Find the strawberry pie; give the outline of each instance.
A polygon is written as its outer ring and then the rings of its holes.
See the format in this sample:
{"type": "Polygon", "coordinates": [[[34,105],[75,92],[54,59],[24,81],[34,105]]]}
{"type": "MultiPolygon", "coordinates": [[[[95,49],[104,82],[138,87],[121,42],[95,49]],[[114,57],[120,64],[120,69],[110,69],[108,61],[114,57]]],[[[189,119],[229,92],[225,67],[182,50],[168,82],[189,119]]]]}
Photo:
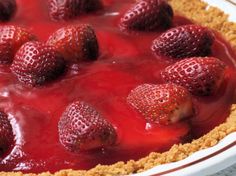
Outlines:
{"type": "Polygon", "coordinates": [[[235,30],[235,24],[227,21],[227,17],[219,10],[211,7],[206,9],[207,4],[197,0],[174,0],[168,1],[160,0],[52,0],[32,1],[28,0],[5,0],[0,2],[0,166],[0,174],[13,175],[34,174],[81,175],[123,175],[141,172],[157,165],[177,161],[185,158],[196,151],[213,146],[228,134],[236,130],[236,121],[231,117],[235,114],[236,56],[235,50],[236,44],[235,33],[229,31],[235,30]],[[210,21],[213,16],[219,20],[210,21]]]}

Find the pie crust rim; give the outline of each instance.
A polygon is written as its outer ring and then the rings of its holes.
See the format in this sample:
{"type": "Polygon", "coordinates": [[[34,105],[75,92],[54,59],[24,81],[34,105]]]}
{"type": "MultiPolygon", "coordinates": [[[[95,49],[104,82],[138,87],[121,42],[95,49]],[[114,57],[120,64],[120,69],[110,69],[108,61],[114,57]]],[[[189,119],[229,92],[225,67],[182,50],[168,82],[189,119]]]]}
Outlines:
{"type": "MultiPolygon", "coordinates": [[[[39,174],[29,173],[31,174],[24,174],[20,172],[0,172],[0,176],[53,176],[51,175],[60,176],[91,176],[95,175],[98,176],[123,175],[128,175],[134,173],[139,173],[147,170],[159,165],[178,161],[182,160],[186,158],[195,152],[214,146],[221,140],[229,134],[235,132],[236,132],[236,103],[231,108],[231,112],[225,123],[218,126],[205,135],[189,143],[174,145],[171,148],[171,149],[163,153],[159,153],[153,152],[147,156],[136,161],[132,160],[125,162],[121,161],[111,165],[99,165],[87,171],[83,170],[62,170],[55,173],[46,172],[39,174]]],[[[214,30],[219,32],[232,46],[236,51],[236,23],[228,21],[228,16],[221,10],[217,8],[210,6],[206,3],[199,0],[168,0],[172,6],[176,14],[184,16],[198,24],[208,27],[214,30]]]]}

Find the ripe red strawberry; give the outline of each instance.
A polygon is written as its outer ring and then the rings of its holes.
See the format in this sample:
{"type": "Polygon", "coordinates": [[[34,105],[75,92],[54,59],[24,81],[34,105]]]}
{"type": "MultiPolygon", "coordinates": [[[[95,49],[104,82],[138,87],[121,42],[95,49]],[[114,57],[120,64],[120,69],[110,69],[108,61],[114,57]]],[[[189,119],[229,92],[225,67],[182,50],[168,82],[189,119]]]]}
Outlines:
{"type": "Polygon", "coordinates": [[[131,91],[127,98],[127,102],[133,107],[141,113],[148,122],[161,123],[159,124],[166,125],[177,122],[183,119],[189,117],[193,115],[193,107],[192,100],[190,94],[184,87],[173,84],[164,84],[158,85],[148,84],[144,84],[137,87],[131,91]]]}
{"type": "Polygon", "coordinates": [[[14,137],[12,127],[8,118],[7,114],[3,113],[5,112],[0,111],[0,159],[2,155],[13,145],[14,141],[14,137]]]}
{"type": "Polygon", "coordinates": [[[51,45],[55,47],[57,51],[61,53],[65,59],[71,62],[77,62],[83,60],[93,60],[97,59],[99,50],[97,39],[95,32],[91,26],[86,24],[83,24],[79,25],[69,26],[61,28],[52,34],[49,38],[47,42],[48,45],[51,45]]]}
{"type": "Polygon", "coordinates": [[[99,0],[48,0],[49,2],[49,11],[50,15],[53,20],[66,20],[71,19],[81,14],[90,12],[95,11],[102,8],[102,2],[99,0]]]}
{"type": "Polygon", "coordinates": [[[167,31],[158,37],[154,40],[151,48],[153,52],[157,55],[163,55],[172,58],[183,58],[199,56],[208,56],[211,52],[211,47],[214,41],[214,39],[213,32],[206,28],[198,25],[183,25],[185,26],[181,26],[174,28],[173,28],[167,31]]]}
{"type": "Polygon", "coordinates": [[[129,9],[124,15],[121,19],[120,24],[120,28],[123,30],[133,30],[148,31],[152,31],[160,29],[165,29],[171,26],[173,17],[173,11],[170,5],[164,0],[140,0],[129,9]]]}
{"type": "Polygon", "coordinates": [[[116,132],[113,126],[97,112],[97,111],[87,104],[85,102],[75,101],[67,107],[60,120],[58,126],[59,133],[59,137],[60,141],[65,148],[73,152],[85,151],[110,146],[115,144],[117,136],[116,132]]]}
{"type": "Polygon", "coordinates": [[[46,45],[46,44],[38,42],[28,42],[22,46],[18,51],[15,56],[14,60],[11,66],[11,70],[13,74],[15,74],[19,81],[27,85],[31,86],[35,86],[44,84],[49,81],[55,79],[64,72],[65,66],[64,60],[62,56],[56,51],[54,47],[46,45]]]}
{"type": "Polygon", "coordinates": [[[16,8],[16,1],[14,0],[1,0],[0,3],[0,21],[5,22],[5,21],[9,21],[14,14],[15,14],[17,6],[16,8]]]}
{"type": "Polygon", "coordinates": [[[0,26],[0,64],[7,64],[11,63],[17,50],[25,43],[29,41],[35,40],[36,38],[35,36],[25,29],[20,27],[10,25],[6,25],[4,26],[0,26]]]}
{"type": "Polygon", "coordinates": [[[192,94],[205,96],[213,94],[220,86],[224,78],[225,69],[226,65],[223,62],[216,58],[212,57],[194,57],[192,58],[188,58],[175,63],[175,64],[169,66],[163,71],[161,73],[162,78],[167,82],[171,82],[186,87],[192,94]]]}

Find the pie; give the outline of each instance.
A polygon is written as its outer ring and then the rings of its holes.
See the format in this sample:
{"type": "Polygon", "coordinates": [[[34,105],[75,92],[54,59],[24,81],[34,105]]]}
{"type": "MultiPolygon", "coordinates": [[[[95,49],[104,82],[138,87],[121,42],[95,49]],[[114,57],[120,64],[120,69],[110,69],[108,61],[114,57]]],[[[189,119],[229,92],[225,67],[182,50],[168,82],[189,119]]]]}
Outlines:
{"type": "Polygon", "coordinates": [[[217,8],[210,7],[205,3],[198,0],[171,0],[167,1],[161,0],[120,1],[112,0],[44,0],[46,2],[22,0],[7,0],[0,3],[0,20],[2,24],[0,28],[0,168],[0,175],[59,175],[125,175],[144,171],[158,165],[182,160],[195,152],[215,145],[226,136],[236,130],[235,80],[236,38],[235,34],[236,24],[228,21],[227,16],[217,8]]]}

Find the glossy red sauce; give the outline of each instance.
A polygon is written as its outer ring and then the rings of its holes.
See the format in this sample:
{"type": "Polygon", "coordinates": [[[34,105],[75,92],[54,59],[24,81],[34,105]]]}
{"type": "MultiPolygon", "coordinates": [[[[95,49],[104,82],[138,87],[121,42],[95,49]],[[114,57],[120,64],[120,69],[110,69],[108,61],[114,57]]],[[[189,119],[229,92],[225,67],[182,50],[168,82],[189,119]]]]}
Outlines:
{"type": "MultiPolygon", "coordinates": [[[[68,22],[53,22],[49,19],[46,0],[18,0],[18,11],[11,23],[30,28],[38,37],[42,41],[46,41],[50,34],[57,29],[68,24],[85,23],[92,24],[97,34],[100,46],[100,56],[97,61],[71,66],[66,74],[52,83],[39,88],[28,88],[23,86],[17,81],[6,67],[1,67],[0,78],[0,107],[10,114],[16,137],[16,145],[0,162],[0,171],[23,171],[24,173],[49,171],[54,172],[61,169],[88,169],[98,164],[111,164],[121,160],[139,159],[152,151],[162,152],[167,150],[174,144],[188,141],[190,139],[199,137],[224,121],[229,114],[230,106],[234,101],[235,79],[234,67],[236,55],[229,45],[217,34],[213,49],[213,56],[220,58],[229,66],[225,82],[216,95],[204,98],[194,97],[196,115],[189,122],[183,121],[173,125],[165,126],[147,124],[141,115],[127,105],[126,98],[131,89],[143,83],[162,83],[159,74],[160,70],[174,62],[163,58],[157,58],[152,54],[150,49],[151,41],[159,35],[158,33],[143,33],[128,35],[121,32],[116,25],[120,17],[120,13],[129,7],[130,1],[124,0],[104,0],[105,10],[96,14],[79,17],[75,20],[68,22]],[[77,99],[85,101],[89,103],[115,126],[118,134],[118,140],[117,145],[111,148],[84,153],[72,153],[65,150],[58,140],[57,124],[62,113],[68,104],[77,99]]],[[[185,18],[175,16],[174,26],[190,23],[185,18]]]]}

